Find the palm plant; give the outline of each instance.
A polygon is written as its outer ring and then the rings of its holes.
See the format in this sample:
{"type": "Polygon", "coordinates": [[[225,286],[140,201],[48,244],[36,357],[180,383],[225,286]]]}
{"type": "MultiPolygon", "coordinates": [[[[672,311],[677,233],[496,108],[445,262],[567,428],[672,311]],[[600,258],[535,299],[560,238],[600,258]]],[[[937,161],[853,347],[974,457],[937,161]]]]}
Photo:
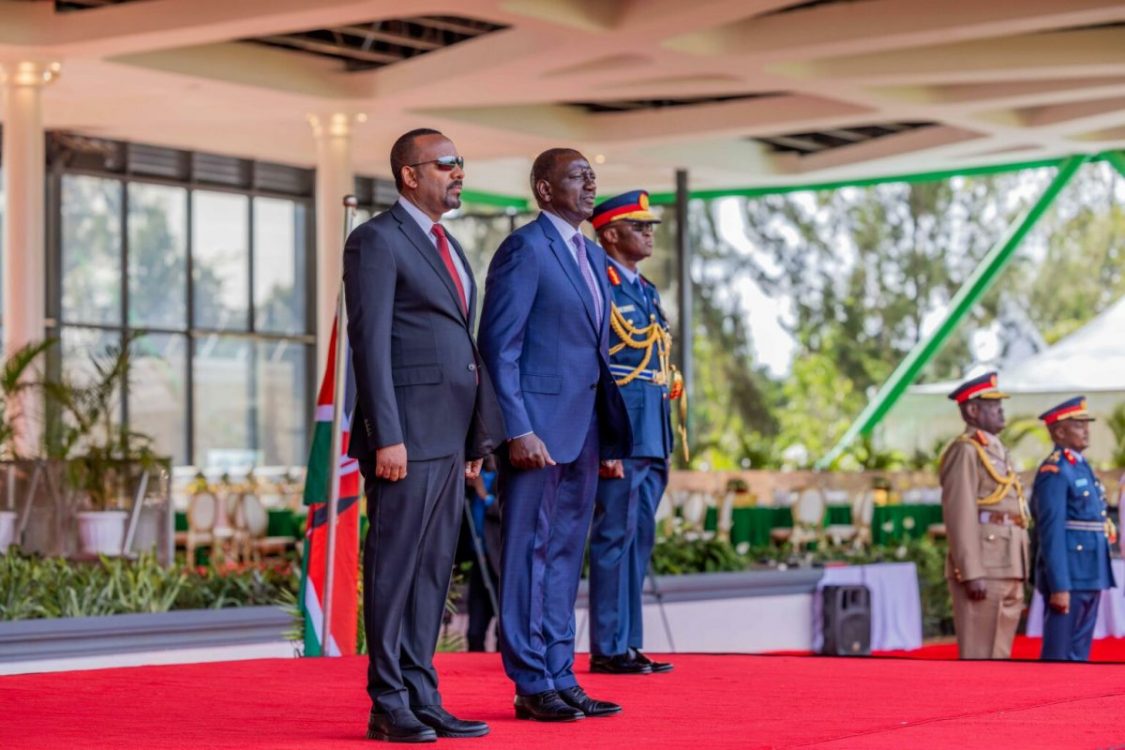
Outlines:
{"type": "Polygon", "coordinates": [[[1107,419],[1107,424],[1115,437],[1116,443],[1111,459],[1115,467],[1121,468],[1125,468],[1125,402],[1117,406],[1107,419]]]}
{"type": "Polygon", "coordinates": [[[31,342],[25,345],[8,357],[0,371],[0,459],[13,460],[21,458],[15,444],[19,421],[25,417],[21,396],[38,385],[36,381],[29,378],[29,372],[35,362],[52,344],[52,339],[39,342],[31,342]]]}
{"type": "Polygon", "coordinates": [[[103,353],[90,355],[93,376],[87,384],[80,384],[65,374],[57,380],[44,383],[44,389],[50,403],[56,410],[55,419],[50,420],[46,436],[46,452],[49,458],[67,460],[67,479],[72,488],[85,493],[92,509],[109,509],[117,505],[121,495],[126,463],[140,463],[143,468],[152,468],[156,463],[152,436],[128,428],[117,419],[117,396],[128,387],[130,344],[135,336],[129,336],[121,347],[110,346],[103,353]]]}
{"type": "Polygon", "coordinates": [[[1033,438],[1038,442],[1045,445],[1050,445],[1051,439],[1045,427],[1037,418],[1029,416],[1018,416],[1012,419],[1008,420],[1004,428],[999,434],[1001,441],[1009,450],[1013,450],[1026,439],[1033,438]]]}

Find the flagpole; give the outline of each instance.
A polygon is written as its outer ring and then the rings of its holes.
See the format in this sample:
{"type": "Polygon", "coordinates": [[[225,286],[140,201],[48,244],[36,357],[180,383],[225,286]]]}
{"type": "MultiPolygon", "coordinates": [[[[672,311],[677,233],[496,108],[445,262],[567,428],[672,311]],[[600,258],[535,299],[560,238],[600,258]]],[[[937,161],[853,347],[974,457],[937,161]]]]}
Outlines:
{"type": "MultiPolygon", "coordinates": [[[[335,319],[334,382],[330,458],[331,464],[327,510],[326,562],[323,595],[323,620],[321,634],[321,656],[328,656],[331,629],[334,577],[334,564],[340,484],[343,409],[346,396],[347,368],[351,363],[344,361],[347,350],[347,318],[344,288],[341,278],[338,294],[335,319]]],[[[345,242],[351,231],[358,203],[356,196],[347,194],[343,199],[344,213],[343,227],[345,242]]]]}

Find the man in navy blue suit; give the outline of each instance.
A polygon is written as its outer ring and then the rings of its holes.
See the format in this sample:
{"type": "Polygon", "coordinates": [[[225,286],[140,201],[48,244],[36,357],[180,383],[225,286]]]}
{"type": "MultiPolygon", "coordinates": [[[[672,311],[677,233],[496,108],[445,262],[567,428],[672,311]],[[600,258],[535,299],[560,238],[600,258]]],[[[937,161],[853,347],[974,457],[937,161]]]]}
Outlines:
{"type": "Polygon", "coordinates": [[[1055,445],[1054,450],[1040,466],[1035,479],[1032,500],[1038,538],[1036,584],[1046,601],[1041,658],[1045,660],[1087,661],[1089,655],[1102,591],[1115,586],[1107,538],[1117,533],[1107,515],[1104,489],[1082,454],[1089,444],[1089,415],[1085,397],[1075,397],[1039,415],[1047,426],[1055,445]]]}
{"type": "Polygon", "coordinates": [[[506,426],[507,446],[501,453],[499,494],[502,520],[500,644],[505,670],[516,686],[516,717],[544,721],[567,721],[619,713],[621,706],[587,697],[574,676],[575,604],[586,538],[591,520],[600,464],[611,469],[631,451],[632,437],[627,412],[608,365],[609,308],[605,253],[577,230],[593,211],[597,177],[586,159],[576,150],[555,148],[538,155],[532,167],[531,187],[542,213],[534,221],[516,230],[499,247],[488,270],[479,341],[482,357],[492,377],[506,426]]]}
{"type": "Polygon", "coordinates": [[[670,364],[671,338],[657,288],[639,273],[638,264],[653,255],[653,228],[660,220],[650,209],[647,192],[638,189],[609,199],[596,206],[591,222],[608,257],[607,278],[611,288],[611,368],[629,412],[634,440],[632,455],[623,460],[620,473],[603,472],[598,486],[590,545],[590,671],[617,674],[647,674],[671,671],[672,664],[650,660],[640,649],[643,645],[642,588],[655,541],[655,515],[668,480],[668,458],[672,449],[670,410],[674,372],[670,364]]]}

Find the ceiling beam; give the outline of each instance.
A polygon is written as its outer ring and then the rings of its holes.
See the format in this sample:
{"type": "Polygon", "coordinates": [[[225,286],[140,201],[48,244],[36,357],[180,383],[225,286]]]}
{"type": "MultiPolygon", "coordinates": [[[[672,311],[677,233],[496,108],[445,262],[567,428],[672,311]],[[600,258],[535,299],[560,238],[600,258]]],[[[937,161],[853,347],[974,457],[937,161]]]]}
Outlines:
{"type": "Polygon", "coordinates": [[[395,54],[348,47],[292,35],[286,36],[272,36],[260,37],[250,40],[277,45],[314,53],[331,55],[343,58],[351,58],[358,61],[385,64],[397,62],[405,58],[395,54]]]}
{"type": "Polygon", "coordinates": [[[1029,33],[1058,28],[1085,26],[1125,19],[1125,8],[1119,0],[1022,0],[1015,2],[968,0],[871,0],[862,2],[818,6],[806,10],[760,17],[747,16],[740,22],[678,36],[665,42],[668,47],[703,56],[739,55],[768,60],[799,60],[803,58],[857,54],[1029,33]]]}
{"type": "Polygon", "coordinates": [[[446,46],[440,43],[412,37],[406,34],[389,32],[385,30],[377,30],[369,27],[348,25],[350,26],[336,27],[330,30],[360,38],[379,41],[402,46],[410,47],[418,50],[427,51],[438,49],[446,46]]]}

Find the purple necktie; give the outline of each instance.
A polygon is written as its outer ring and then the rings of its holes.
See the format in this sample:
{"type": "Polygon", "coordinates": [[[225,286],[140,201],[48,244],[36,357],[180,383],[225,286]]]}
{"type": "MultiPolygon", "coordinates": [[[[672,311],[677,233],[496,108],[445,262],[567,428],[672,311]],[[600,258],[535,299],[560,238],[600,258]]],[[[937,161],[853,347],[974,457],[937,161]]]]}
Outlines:
{"type": "Polygon", "coordinates": [[[593,299],[596,324],[600,327],[602,319],[602,310],[603,304],[601,292],[589,263],[584,239],[580,232],[573,235],[573,241],[576,248],[576,255],[579,268],[593,299]]]}

